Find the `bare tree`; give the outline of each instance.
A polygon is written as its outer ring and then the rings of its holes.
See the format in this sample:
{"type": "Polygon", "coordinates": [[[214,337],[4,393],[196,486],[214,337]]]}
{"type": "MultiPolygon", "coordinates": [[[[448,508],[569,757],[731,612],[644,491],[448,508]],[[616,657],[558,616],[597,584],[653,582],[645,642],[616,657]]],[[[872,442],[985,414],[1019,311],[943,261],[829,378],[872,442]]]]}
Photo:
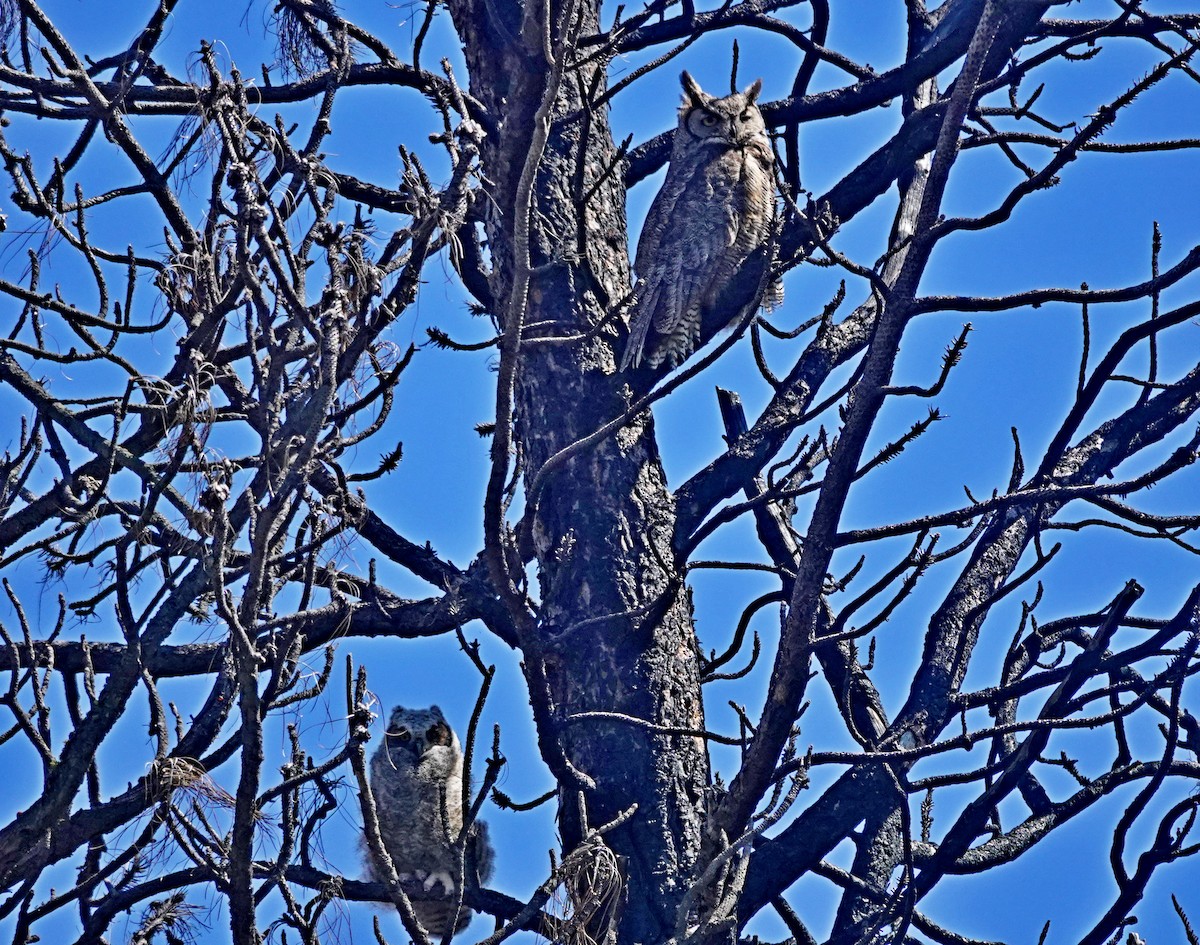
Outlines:
{"type": "MultiPolygon", "coordinates": [[[[1189,152],[1198,139],[1109,140],[1108,131],[1158,85],[1194,97],[1200,13],[1165,15],[1119,0],[1092,19],[1055,18],[1040,0],[908,0],[904,55],[881,71],[829,46],[829,0],[732,0],[704,10],[687,0],[605,11],[593,0],[427,0],[403,54],[326,0],[281,0],[272,13],[280,56],[252,69],[197,38],[184,58],[167,42],[186,2],[162,0],[121,50],[89,49],[31,0],[4,0],[0,149],[13,189],[4,258],[0,391],[10,412],[0,486],[0,561],[10,608],[3,633],[5,764],[40,771],[41,795],[2,814],[0,908],[21,944],[72,913],[80,942],[100,941],[131,910],[138,942],[183,936],[202,887],[226,902],[233,941],[322,940],[328,907],[341,901],[393,901],[420,942],[409,897],[436,895],[417,882],[360,883],[360,863],[330,869],[313,851],[338,806],[373,807],[353,789],[375,712],[362,670],[346,667],[343,748],[314,758],[293,727],[291,760],[278,775],[264,762],[263,728],[283,712],[342,702],[335,639],[457,634],[482,683],[465,750],[473,759],[493,670],[463,631],[494,637],[518,653],[561,832],[561,854],[538,890],[459,883],[464,905],[496,916],[494,943],[522,928],[561,942],[696,944],[736,940],[757,914],[777,912],[794,942],[971,942],[929,918],[923,900],[947,878],[1010,864],[1110,798],[1112,894],[1075,941],[1092,945],[1121,939],[1158,869],[1197,851],[1200,726],[1184,705],[1200,644],[1200,586],[1182,589],[1175,612],[1145,613],[1136,581],[1078,612],[1042,613],[1040,575],[1052,573],[1051,533],[1110,533],[1195,554],[1196,490],[1200,372],[1187,279],[1200,265],[1200,246],[1166,259],[1155,235],[1148,279],[1104,289],[1034,288],[1008,295],[922,293],[935,251],[954,235],[997,229],[1091,153],[1189,152]],[[831,265],[845,283],[832,300],[801,296],[770,316],[750,313],[681,368],[620,371],[631,287],[625,193],[665,164],[670,136],[615,143],[608,108],[688,59],[691,44],[718,36],[770,39],[789,54],[739,66],[791,91],[763,108],[777,140],[781,219],[772,249],[778,274],[831,265]],[[1015,433],[1010,474],[985,496],[931,496],[931,513],[851,528],[845,511],[939,415],[897,429],[887,405],[943,395],[967,346],[965,328],[926,387],[900,381],[896,357],[907,328],[938,313],[1004,313],[1050,305],[1082,314],[1083,356],[1035,392],[1056,426],[1033,458],[1015,433]],[[460,568],[432,549],[439,535],[404,535],[362,488],[402,462],[389,433],[399,379],[416,359],[460,360],[471,346],[494,354],[495,409],[478,557],[460,568]],[[735,345],[754,350],[766,407],[748,419],[737,393],[719,393],[726,439],[686,481],[667,484],[652,413],[735,345]],[[378,85],[423,96],[439,154],[398,123],[396,176],[364,180],[329,145],[335,107],[378,85]],[[896,126],[822,194],[802,188],[802,130],[899,102],[896,126]],[[457,343],[450,325],[406,350],[397,330],[437,258],[445,259],[495,333],[480,346],[457,343]],[[713,568],[752,570],[772,586],[746,598],[735,632],[700,645],[689,586],[713,568]],[[1039,103],[1076,82],[1075,64],[1131,47],[1153,58],[1112,100],[1086,115],[1039,103]],[[901,612],[918,662],[890,709],[858,645],[901,612]],[[946,194],[971,149],[1009,163],[1010,178],[975,216],[952,215],[946,194]],[[879,200],[896,209],[879,260],[851,258],[841,230],[879,200]],[[762,705],[705,711],[705,691],[761,665],[762,705]],[[749,520],[758,538],[740,561],[702,560],[701,543],[749,520]],[[804,876],[819,879],[837,910],[827,937],[788,888],[804,876]],[[433,67],[422,52],[444,7],[466,60],[433,67]],[[21,598],[33,572],[62,590],[56,614],[32,613],[21,598]],[[426,582],[429,596],[406,600],[366,558],[426,582]],[[1093,350],[1090,313],[1107,306],[1122,324],[1093,350]],[[104,767],[118,744],[136,780],[119,789],[104,767]],[[1141,496],[1164,483],[1175,509],[1150,512],[1141,496]],[[712,745],[732,745],[737,762],[717,776],[712,745]],[[819,725],[802,716],[821,697],[836,708],[819,725]],[[767,607],[781,615],[770,633],[750,632],[767,607]],[[1008,647],[979,647],[984,628],[1008,647]],[[850,868],[831,854],[850,843],[850,868]],[[304,669],[325,648],[323,672],[304,669]]],[[[504,765],[499,732],[466,803],[476,816],[504,765]]]]}

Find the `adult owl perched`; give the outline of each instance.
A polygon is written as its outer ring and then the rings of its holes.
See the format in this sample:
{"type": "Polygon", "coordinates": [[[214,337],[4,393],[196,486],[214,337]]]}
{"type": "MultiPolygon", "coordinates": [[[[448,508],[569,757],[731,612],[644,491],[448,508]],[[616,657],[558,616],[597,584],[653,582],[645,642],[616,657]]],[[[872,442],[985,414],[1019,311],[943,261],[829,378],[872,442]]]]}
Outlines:
{"type": "MultiPolygon", "coordinates": [[[[414,914],[436,942],[454,922],[453,932],[461,931],[470,921],[470,911],[464,907],[455,918],[454,892],[459,863],[450,841],[462,831],[463,819],[462,795],[463,757],[457,737],[436,705],[423,710],[397,706],[392,710],[383,742],[371,757],[370,778],[383,842],[401,877],[422,879],[428,892],[440,884],[447,901],[413,901],[414,914]]],[[[493,854],[484,822],[476,821],[470,843],[481,883],[491,875],[493,854]]],[[[368,866],[375,877],[375,868],[368,855],[368,866]]]]}
{"type": "Polygon", "coordinates": [[[653,202],[640,237],[635,262],[638,279],[630,322],[630,334],[620,368],[679,364],[704,341],[735,320],[750,305],[758,307],[763,291],[765,266],[770,262],[769,241],[775,213],[773,156],[763,117],[756,104],[762,81],[758,79],[743,92],[717,98],[704,92],[686,70],[681,77],[684,94],[666,178],[653,202]]]}

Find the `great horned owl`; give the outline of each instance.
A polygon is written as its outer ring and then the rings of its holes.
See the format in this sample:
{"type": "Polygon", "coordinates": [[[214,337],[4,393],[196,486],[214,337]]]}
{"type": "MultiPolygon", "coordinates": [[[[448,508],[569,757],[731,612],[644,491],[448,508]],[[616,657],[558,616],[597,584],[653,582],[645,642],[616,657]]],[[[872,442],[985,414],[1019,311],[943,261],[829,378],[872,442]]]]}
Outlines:
{"type": "Polygon", "coordinates": [[[762,88],[760,79],[741,92],[718,98],[704,92],[685,70],[681,77],[684,94],[666,178],[651,207],[638,244],[635,265],[638,277],[630,323],[630,334],[621,364],[622,370],[642,364],[676,366],[705,341],[761,300],[764,267],[769,263],[769,239],[775,213],[773,155],[762,114],[755,103],[762,88]],[[756,265],[746,266],[753,255],[756,265]]]}
{"type": "MultiPolygon", "coordinates": [[[[371,757],[370,781],[384,844],[402,878],[420,878],[428,892],[440,884],[447,901],[413,901],[416,916],[436,942],[455,920],[453,894],[460,864],[450,842],[461,832],[463,823],[462,793],[463,757],[459,742],[437,705],[424,709],[409,709],[398,705],[392,710],[383,742],[371,757]]],[[[476,821],[469,844],[481,883],[490,876],[493,854],[484,823],[476,821]]],[[[470,913],[465,908],[460,911],[452,932],[459,932],[469,923],[470,913]]],[[[375,869],[368,854],[368,864],[374,877],[375,869]]]]}

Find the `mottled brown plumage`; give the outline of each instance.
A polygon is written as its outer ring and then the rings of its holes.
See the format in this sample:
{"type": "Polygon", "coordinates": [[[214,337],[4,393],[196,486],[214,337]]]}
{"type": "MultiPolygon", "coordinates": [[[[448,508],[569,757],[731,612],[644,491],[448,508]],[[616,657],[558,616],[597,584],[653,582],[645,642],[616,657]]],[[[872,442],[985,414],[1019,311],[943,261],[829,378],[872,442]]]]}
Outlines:
{"type": "MultiPolygon", "coordinates": [[[[412,901],[416,916],[436,942],[453,922],[453,932],[461,931],[470,921],[470,910],[463,906],[455,918],[455,891],[460,862],[448,839],[461,833],[463,822],[462,793],[463,757],[457,737],[436,705],[425,709],[408,709],[397,705],[392,711],[383,741],[371,758],[370,777],[383,842],[401,878],[422,879],[425,890],[447,896],[445,900],[412,901]]],[[[475,822],[470,844],[481,883],[490,876],[493,853],[483,821],[475,822]]],[[[368,855],[368,866],[376,873],[368,855]]]]}
{"type": "Polygon", "coordinates": [[[762,114],[755,103],[761,90],[761,79],[742,92],[719,98],[704,93],[685,70],[681,78],[685,93],[666,178],[651,207],[639,241],[635,263],[638,278],[630,321],[630,334],[621,364],[622,369],[644,365],[678,365],[717,330],[735,321],[751,305],[758,307],[763,290],[762,267],[769,261],[767,247],[775,214],[773,155],[762,114]],[[748,275],[741,270],[756,251],[759,271],[748,275]]]}

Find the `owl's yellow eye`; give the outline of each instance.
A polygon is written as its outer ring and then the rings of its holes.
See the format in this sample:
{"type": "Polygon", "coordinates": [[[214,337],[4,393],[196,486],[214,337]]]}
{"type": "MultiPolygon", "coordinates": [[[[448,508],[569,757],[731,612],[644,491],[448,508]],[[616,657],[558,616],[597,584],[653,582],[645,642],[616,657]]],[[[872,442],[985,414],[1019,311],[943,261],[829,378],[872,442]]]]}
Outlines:
{"type": "Polygon", "coordinates": [[[751,112],[748,110],[746,110],[741,113],[740,117],[742,122],[747,122],[751,120],[752,116],[751,112]]]}
{"type": "Polygon", "coordinates": [[[711,126],[716,124],[718,120],[716,117],[710,114],[705,114],[702,118],[702,123],[706,126],[711,126]]]}

